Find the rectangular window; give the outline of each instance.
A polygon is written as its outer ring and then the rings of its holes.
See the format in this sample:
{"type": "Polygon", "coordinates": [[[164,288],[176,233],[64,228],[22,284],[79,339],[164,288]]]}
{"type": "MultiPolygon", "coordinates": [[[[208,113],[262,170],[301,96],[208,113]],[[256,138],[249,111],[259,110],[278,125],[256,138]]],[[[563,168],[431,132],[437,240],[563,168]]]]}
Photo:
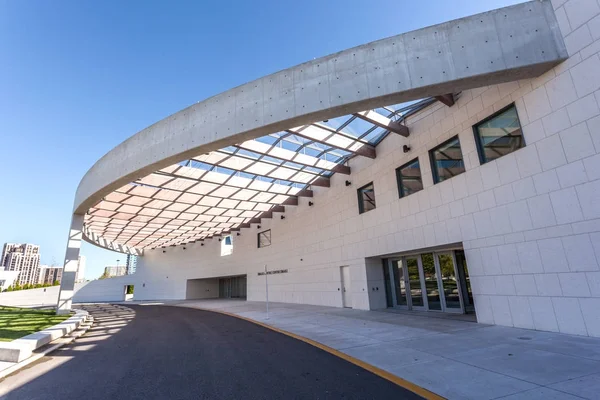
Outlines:
{"type": "Polygon", "coordinates": [[[267,230],[262,232],[258,233],[258,246],[259,248],[266,247],[271,245],[271,230],[267,230]]]}
{"type": "Polygon", "coordinates": [[[458,136],[455,136],[430,151],[430,159],[431,161],[434,184],[441,182],[465,172],[464,164],[458,136]]]}
{"type": "Polygon", "coordinates": [[[374,187],[372,182],[358,189],[359,213],[363,213],[371,210],[376,208],[374,187]]]}
{"type": "Polygon", "coordinates": [[[228,235],[221,239],[221,256],[225,256],[230,255],[233,253],[233,249],[232,236],[228,235]]]}
{"type": "Polygon", "coordinates": [[[399,197],[404,197],[417,192],[423,189],[423,187],[420,166],[418,158],[396,169],[399,197]]]}
{"type": "Polygon", "coordinates": [[[491,161],[522,148],[525,144],[517,111],[515,105],[510,105],[482,121],[473,127],[481,164],[491,161]]]}

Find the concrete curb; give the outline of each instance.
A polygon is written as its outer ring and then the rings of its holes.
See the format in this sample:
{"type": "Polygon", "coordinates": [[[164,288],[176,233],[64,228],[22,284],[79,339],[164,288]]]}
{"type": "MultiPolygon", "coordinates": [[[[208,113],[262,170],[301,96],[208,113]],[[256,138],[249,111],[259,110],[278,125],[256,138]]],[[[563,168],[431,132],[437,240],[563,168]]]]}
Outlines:
{"type": "Polygon", "coordinates": [[[0,361],[18,363],[30,357],[35,350],[57,339],[67,335],[74,331],[83,323],[87,320],[89,313],[83,310],[75,310],[75,314],[61,323],[46,329],[6,343],[0,343],[0,361]]]}
{"type": "Polygon", "coordinates": [[[93,317],[89,316],[85,321],[81,323],[77,329],[73,331],[69,336],[63,336],[44,346],[43,346],[41,350],[36,352],[28,358],[5,369],[0,371],[0,380],[15,372],[16,372],[34,362],[54,351],[59,349],[85,334],[91,327],[94,321],[93,317]]]}

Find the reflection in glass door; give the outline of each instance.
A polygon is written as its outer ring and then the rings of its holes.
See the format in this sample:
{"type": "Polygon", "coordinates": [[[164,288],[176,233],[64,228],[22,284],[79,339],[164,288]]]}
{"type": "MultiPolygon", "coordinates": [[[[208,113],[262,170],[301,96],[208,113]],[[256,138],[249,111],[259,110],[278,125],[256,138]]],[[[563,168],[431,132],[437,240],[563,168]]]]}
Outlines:
{"type": "Polygon", "coordinates": [[[434,257],[432,253],[430,253],[421,255],[423,270],[428,306],[429,310],[442,310],[438,280],[438,275],[435,266],[434,257]]]}
{"type": "Polygon", "coordinates": [[[388,304],[402,308],[427,310],[447,312],[474,312],[473,300],[464,251],[460,250],[435,252],[403,257],[398,259],[390,259],[386,266],[386,289],[391,291],[388,304]]]}
{"type": "Polygon", "coordinates": [[[418,257],[405,257],[406,272],[408,277],[408,288],[410,292],[410,299],[412,307],[423,307],[425,306],[423,298],[423,294],[421,278],[422,275],[419,266],[418,257]]]}
{"type": "Polygon", "coordinates": [[[408,306],[407,298],[406,285],[406,281],[404,271],[401,260],[392,260],[392,271],[395,288],[396,301],[396,305],[403,306],[408,306]]]}
{"type": "Polygon", "coordinates": [[[461,302],[460,293],[454,260],[452,253],[437,253],[436,255],[439,267],[441,281],[440,284],[444,297],[444,305],[445,310],[450,309],[456,309],[461,310],[461,302]]]}
{"type": "Polygon", "coordinates": [[[475,312],[473,296],[470,283],[470,279],[468,270],[466,260],[465,254],[463,250],[459,250],[455,252],[456,269],[458,273],[465,313],[473,313],[475,312]]]}

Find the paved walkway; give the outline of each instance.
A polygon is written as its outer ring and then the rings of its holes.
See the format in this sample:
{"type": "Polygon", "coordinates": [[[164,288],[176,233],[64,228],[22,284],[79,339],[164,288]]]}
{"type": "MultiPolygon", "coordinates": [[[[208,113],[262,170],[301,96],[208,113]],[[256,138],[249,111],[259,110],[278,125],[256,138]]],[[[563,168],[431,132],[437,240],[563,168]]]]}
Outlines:
{"type": "Polygon", "coordinates": [[[107,305],[82,306],[94,316],[95,324],[83,337],[42,359],[36,364],[0,381],[0,399],[42,399],[46,400],[73,399],[99,400],[164,399],[227,399],[395,399],[416,400],[420,397],[366,370],[308,344],[247,321],[217,313],[186,308],[146,305],[117,306],[107,305]]]}
{"type": "Polygon", "coordinates": [[[600,398],[600,339],[496,326],[489,326],[448,317],[436,318],[414,314],[369,311],[277,303],[270,303],[270,317],[267,321],[264,303],[229,300],[195,300],[170,303],[178,306],[219,310],[256,320],[319,342],[376,366],[438,394],[451,399],[594,399],[600,398]]]}

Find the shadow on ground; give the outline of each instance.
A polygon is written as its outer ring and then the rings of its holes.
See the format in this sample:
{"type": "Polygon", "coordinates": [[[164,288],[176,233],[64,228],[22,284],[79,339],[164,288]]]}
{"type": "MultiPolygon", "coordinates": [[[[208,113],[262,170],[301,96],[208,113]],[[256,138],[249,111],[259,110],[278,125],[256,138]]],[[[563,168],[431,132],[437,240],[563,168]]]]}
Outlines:
{"type": "Polygon", "coordinates": [[[282,399],[286,398],[329,399],[416,399],[420,397],[361,368],[305,343],[240,319],[202,310],[160,306],[119,306],[99,305],[85,307],[95,318],[95,324],[82,338],[54,353],[47,360],[7,378],[0,382],[0,399],[58,399],[75,398],[98,399],[282,399]]]}

